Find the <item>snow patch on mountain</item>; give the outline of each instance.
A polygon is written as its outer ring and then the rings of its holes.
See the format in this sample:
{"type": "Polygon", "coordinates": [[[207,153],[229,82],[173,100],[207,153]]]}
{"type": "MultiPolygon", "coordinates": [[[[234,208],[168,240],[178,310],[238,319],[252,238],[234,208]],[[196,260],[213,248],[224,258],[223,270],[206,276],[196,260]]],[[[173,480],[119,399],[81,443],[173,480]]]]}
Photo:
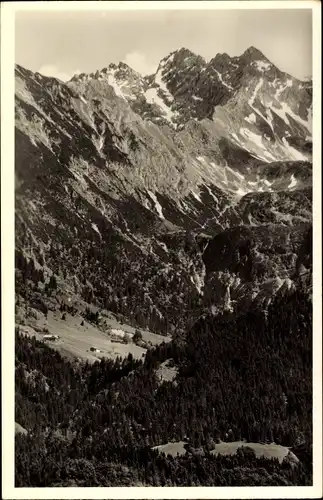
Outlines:
{"type": "Polygon", "coordinates": [[[97,136],[95,135],[92,135],[92,141],[96,148],[98,152],[101,157],[104,157],[103,153],[103,149],[105,141],[105,134],[106,126],[104,122],[101,129],[101,133],[97,136]]]}
{"type": "Polygon", "coordinates": [[[255,87],[252,95],[248,102],[251,108],[253,108],[253,105],[258,93],[262,86],[264,81],[263,78],[260,78],[259,82],[257,83],[255,87]]]}
{"type": "Polygon", "coordinates": [[[215,72],[218,77],[219,81],[226,87],[231,90],[233,90],[233,87],[229,84],[224,81],[222,76],[220,72],[213,67],[213,71],[215,72]]]}
{"type": "Polygon", "coordinates": [[[256,117],[255,113],[251,113],[250,115],[245,118],[245,120],[249,122],[251,124],[255,124],[256,122],[256,117]]]}
{"type": "Polygon", "coordinates": [[[238,196],[240,198],[244,196],[250,192],[250,191],[247,190],[242,188],[243,187],[239,187],[235,193],[237,197],[238,196]]]}
{"type": "Polygon", "coordinates": [[[157,197],[156,196],[152,191],[148,190],[148,193],[150,197],[154,203],[155,204],[155,208],[158,214],[161,219],[165,219],[164,215],[163,214],[162,207],[158,201],[157,197]]]}
{"type": "Polygon", "coordinates": [[[268,62],[260,60],[257,60],[252,63],[253,67],[254,65],[258,70],[262,71],[267,70],[271,68],[271,64],[268,62]]]}
{"type": "MultiPolygon", "coordinates": [[[[293,86],[293,82],[291,79],[287,79],[286,83],[279,81],[279,86],[275,88],[277,88],[275,95],[275,100],[279,100],[281,95],[287,88],[291,88],[293,86]]],[[[274,85],[276,81],[277,80],[275,80],[274,85]]]]}
{"type": "Polygon", "coordinates": [[[159,96],[156,88],[149,88],[145,93],[144,95],[148,103],[157,105],[162,111],[163,114],[167,121],[168,121],[173,124],[173,120],[177,115],[177,113],[172,111],[171,109],[159,96]]]}
{"type": "Polygon", "coordinates": [[[195,269],[193,274],[191,277],[191,281],[195,286],[199,294],[199,295],[203,295],[204,282],[206,274],[206,272],[205,265],[203,265],[199,274],[195,269]]]}
{"type": "Polygon", "coordinates": [[[121,87],[117,82],[113,73],[107,75],[107,81],[110,86],[112,86],[114,91],[117,96],[122,98],[125,99],[126,99],[121,89],[121,87]]]}
{"type": "Polygon", "coordinates": [[[240,128],[239,133],[248,139],[254,142],[254,144],[258,146],[259,148],[264,149],[264,145],[262,141],[262,136],[257,134],[246,128],[240,128]]]}
{"type": "Polygon", "coordinates": [[[267,150],[265,144],[264,146],[262,136],[257,134],[246,128],[241,128],[240,130],[240,134],[253,143],[253,145],[262,150],[262,152],[261,153],[257,152],[257,156],[262,159],[266,162],[271,161],[275,161],[276,158],[267,150]]]}
{"type": "Polygon", "coordinates": [[[260,110],[255,107],[255,100],[258,96],[258,94],[264,83],[264,79],[262,78],[261,77],[255,88],[251,97],[248,101],[249,106],[253,109],[253,111],[263,119],[270,127],[273,132],[272,115],[269,115],[269,118],[263,115],[260,110]]]}
{"type": "Polygon", "coordinates": [[[173,101],[173,96],[172,96],[163,80],[163,78],[161,70],[158,70],[155,76],[155,83],[157,84],[167,97],[168,100],[173,101]]]}
{"type": "Polygon", "coordinates": [[[192,189],[191,193],[196,200],[201,203],[202,203],[202,201],[199,195],[200,194],[198,194],[194,191],[192,189]]]}
{"type": "Polygon", "coordinates": [[[281,108],[277,108],[276,106],[273,106],[273,110],[284,120],[287,125],[290,125],[290,121],[288,119],[287,114],[291,117],[297,122],[311,132],[312,127],[311,125],[311,121],[309,118],[308,121],[307,121],[303,119],[298,115],[294,113],[290,107],[284,102],[280,102],[281,108]]]}
{"type": "Polygon", "coordinates": [[[98,234],[99,234],[99,235],[102,240],[102,236],[99,230],[97,225],[94,223],[91,224],[91,225],[94,231],[98,234]]]}
{"type": "Polygon", "coordinates": [[[291,176],[291,181],[289,185],[288,184],[288,189],[291,189],[296,186],[298,182],[293,173],[291,176]]]}
{"type": "Polygon", "coordinates": [[[209,187],[208,185],[204,184],[204,185],[208,192],[211,197],[215,200],[218,205],[219,201],[217,197],[212,191],[209,187]]]}

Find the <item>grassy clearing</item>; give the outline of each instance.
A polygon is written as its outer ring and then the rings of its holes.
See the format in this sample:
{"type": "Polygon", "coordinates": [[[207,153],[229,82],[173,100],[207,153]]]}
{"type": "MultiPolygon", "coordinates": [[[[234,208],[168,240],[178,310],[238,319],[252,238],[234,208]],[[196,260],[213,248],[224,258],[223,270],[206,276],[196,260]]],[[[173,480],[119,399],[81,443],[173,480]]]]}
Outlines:
{"type": "MultiPolygon", "coordinates": [[[[127,334],[128,334],[132,337],[138,328],[130,326],[130,325],[120,322],[112,312],[103,311],[102,316],[107,322],[112,329],[119,329],[123,330],[127,334]]],[[[158,345],[163,342],[169,342],[171,339],[171,337],[159,335],[148,330],[140,328],[139,329],[142,334],[142,337],[145,342],[150,342],[153,346],[158,345]]]]}
{"type": "Polygon", "coordinates": [[[156,375],[160,382],[172,382],[175,378],[178,372],[178,369],[174,366],[169,366],[170,360],[166,360],[165,362],[161,363],[157,370],[156,371],[156,375]]]}
{"type": "MultiPolygon", "coordinates": [[[[58,311],[49,311],[47,320],[43,314],[36,318],[30,318],[27,325],[18,325],[22,332],[30,336],[34,335],[39,340],[43,340],[44,334],[58,335],[59,339],[54,342],[49,342],[49,345],[61,352],[63,355],[75,357],[93,362],[103,357],[106,357],[114,359],[118,356],[125,357],[130,353],[137,359],[141,358],[146,353],[147,349],[138,346],[131,342],[124,344],[120,342],[113,342],[108,334],[100,330],[95,326],[87,322],[78,313],[74,316],[67,314],[65,320],[62,319],[62,313],[58,311]],[[97,348],[100,352],[90,352],[91,347],[97,348]],[[84,325],[80,326],[83,320],[84,325]]],[[[164,341],[168,341],[171,339],[146,331],[142,331],[142,336],[145,341],[150,341],[152,345],[156,345],[164,341]]],[[[108,318],[112,328],[123,330],[126,333],[133,334],[136,329],[128,325],[120,324],[111,314],[108,318]]]]}
{"type": "Polygon", "coordinates": [[[15,434],[26,434],[28,433],[26,429],[19,424],[20,423],[15,422],[15,434]]]}
{"type": "Polygon", "coordinates": [[[281,464],[289,453],[297,462],[298,461],[297,457],[292,453],[290,452],[289,448],[273,443],[269,444],[255,443],[251,443],[243,441],[237,441],[235,442],[221,442],[215,445],[215,449],[211,451],[212,454],[219,455],[233,455],[237,453],[238,448],[244,447],[248,447],[254,450],[257,458],[263,457],[268,458],[277,458],[281,464]]]}
{"type": "MultiPolygon", "coordinates": [[[[247,447],[253,449],[257,458],[264,457],[270,459],[277,458],[281,464],[287,456],[295,463],[299,461],[297,457],[286,447],[273,443],[269,444],[257,443],[251,443],[243,441],[238,441],[234,442],[221,442],[215,445],[215,449],[210,452],[211,454],[218,455],[235,455],[240,447],[247,447]]],[[[158,450],[162,453],[169,454],[175,457],[178,455],[176,454],[183,455],[186,453],[186,449],[184,448],[185,442],[180,441],[178,442],[171,442],[156,446],[152,449],[158,450]]]]}
{"type": "Polygon", "coordinates": [[[185,443],[186,445],[187,443],[183,441],[178,441],[180,442],[171,442],[153,447],[153,449],[154,449],[166,454],[167,455],[165,456],[170,455],[176,458],[177,454],[182,455],[186,454],[186,450],[184,447],[185,443]]]}

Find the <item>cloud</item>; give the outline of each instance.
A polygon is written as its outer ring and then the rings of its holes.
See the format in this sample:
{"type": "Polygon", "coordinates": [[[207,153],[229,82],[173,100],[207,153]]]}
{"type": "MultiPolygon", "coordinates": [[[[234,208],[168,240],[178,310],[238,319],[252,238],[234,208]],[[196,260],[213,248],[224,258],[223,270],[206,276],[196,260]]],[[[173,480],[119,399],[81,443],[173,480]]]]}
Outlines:
{"type": "Polygon", "coordinates": [[[65,82],[71,79],[71,78],[74,74],[78,74],[81,72],[78,70],[76,70],[68,74],[64,72],[60,71],[58,67],[54,65],[43,65],[39,68],[38,72],[43,75],[46,76],[58,78],[63,81],[65,82]]]}
{"type": "Polygon", "coordinates": [[[156,65],[153,65],[149,62],[144,54],[139,52],[132,52],[128,54],[127,54],[123,61],[125,63],[129,65],[130,67],[144,76],[146,75],[150,75],[156,72],[156,65]]]}

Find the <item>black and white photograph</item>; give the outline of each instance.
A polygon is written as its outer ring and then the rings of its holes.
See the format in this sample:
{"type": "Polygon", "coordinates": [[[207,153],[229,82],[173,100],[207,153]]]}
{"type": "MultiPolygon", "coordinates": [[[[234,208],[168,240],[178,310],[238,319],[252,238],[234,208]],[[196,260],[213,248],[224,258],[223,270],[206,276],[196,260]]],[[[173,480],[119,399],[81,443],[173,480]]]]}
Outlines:
{"type": "MultiPolygon", "coordinates": [[[[284,487],[305,487],[302,497],[323,479],[314,475],[314,447],[321,461],[321,433],[314,439],[314,420],[321,419],[320,393],[314,403],[314,360],[322,333],[319,314],[321,285],[314,282],[314,248],[321,245],[320,228],[312,226],[321,209],[313,210],[314,191],[321,190],[315,127],[321,127],[316,114],[314,63],[314,2],[253,2],[228,2],[212,2],[179,2],[125,2],[82,2],[32,2],[14,2],[14,54],[12,83],[14,163],[3,161],[2,170],[12,171],[13,224],[12,273],[13,286],[11,330],[2,333],[11,343],[13,388],[12,433],[13,467],[12,487],[36,499],[38,489],[79,488],[76,498],[82,498],[82,489],[127,487],[132,488],[164,488],[164,499],[168,488],[214,487],[221,499],[221,488],[268,487],[262,498],[286,498],[284,487]]],[[[232,491],[227,498],[242,498],[232,491]]]]}

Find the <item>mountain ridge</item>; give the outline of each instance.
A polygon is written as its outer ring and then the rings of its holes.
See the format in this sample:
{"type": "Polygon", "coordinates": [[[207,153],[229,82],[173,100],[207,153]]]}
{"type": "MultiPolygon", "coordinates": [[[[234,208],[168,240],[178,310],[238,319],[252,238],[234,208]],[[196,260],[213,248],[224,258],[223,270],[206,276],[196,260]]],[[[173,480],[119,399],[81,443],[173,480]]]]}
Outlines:
{"type": "MultiPolygon", "coordinates": [[[[172,52],[161,60],[155,74],[141,78],[135,71],[136,79],[124,80],[114,68],[107,77],[118,96],[128,101],[133,110],[143,118],[148,119],[157,124],[166,124],[176,129],[181,128],[191,120],[202,121],[206,119],[214,123],[223,136],[243,147],[248,147],[252,143],[258,143],[255,153],[264,160],[271,159],[285,159],[292,154],[294,158],[300,160],[308,157],[306,152],[293,147],[297,136],[301,134],[304,141],[311,129],[310,107],[311,91],[308,83],[300,81],[275,67],[260,51],[251,47],[240,56],[232,58],[218,54],[207,63],[204,59],[185,48],[172,52]],[[235,109],[243,104],[240,114],[243,121],[238,121],[239,128],[232,130],[229,136],[222,128],[232,128],[232,120],[230,116],[231,102],[235,109]],[[279,148],[273,149],[271,140],[278,136],[280,140],[279,148]],[[295,94],[299,96],[301,91],[303,104],[301,108],[295,94]],[[260,134],[255,131],[260,129],[260,134]]],[[[81,80],[93,81],[93,79],[104,80],[105,69],[95,75],[81,76],[81,80]]],[[[70,84],[78,90],[85,91],[84,85],[78,86],[79,77],[74,76],[70,84]]]]}
{"type": "MultiPolygon", "coordinates": [[[[109,63],[107,67],[112,67],[116,68],[120,66],[125,67],[138,74],[143,78],[149,79],[156,74],[164,62],[171,58],[176,54],[186,55],[203,60],[205,64],[209,64],[211,61],[222,60],[224,59],[227,62],[231,60],[237,60],[243,58],[251,61],[255,58],[264,60],[270,62],[268,58],[258,49],[254,46],[250,46],[239,56],[230,56],[226,53],[218,53],[208,60],[196,53],[186,47],[182,47],[179,49],[173,50],[167,55],[162,57],[158,64],[155,72],[143,76],[139,71],[133,69],[133,68],[123,61],[119,61],[118,63],[109,63]]],[[[85,72],[75,73],[71,78],[64,83],[70,82],[71,80],[76,79],[81,75],[94,75],[98,72],[103,70],[97,70],[94,72],[87,73],[85,72]]],[[[303,83],[308,82],[308,77],[303,79],[295,77],[289,73],[279,70],[280,71],[290,77],[294,78],[303,83]]]]}
{"type": "Polygon", "coordinates": [[[222,54],[207,62],[183,48],[163,59],[154,75],[144,78],[126,65],[114,65],[66,83],[16,66],[15,95],[15,423],[15,482],[16,486],[191,486],[310,485],[312,478],[312,182],[311,83],[302,83],[280,71],[252,47],[236,59],[222,54]]]}
{"type": "MultiPolygon", "coordinates": [[[[268,299],[278,285],[267,283],[282,270],[283,281],[290,278],[291,271],[285,272],[286,260],[296,263],[303,236],[311,223],[311,158],[310,123],[303,119],[305,111],[310,114],[310,94],[295,80],[277,80],[278,69],[253,66],[260,54],[253,48],[238,58],[230,58],[223,69],[223,56],[214,58],[208,63],[184,48],[170,54],[162,60],[152,80],[143,78],[126,65],[110,65],[106,70],[65,84],[54,78],[50,79],[16,66],[16,209],[18,218],[16,240],[20,262],[34,260],[34,267],[43,267],[39,262],[48,258],[48,269],[43,275],[44,287],[52,274],[60,277],[61,284],[90,301],[140,319],[147,326],[168,331],[170,314],[173,328],[185,329],[185,313],[178,315],[179,310],[203,308],[203,289],[226,290],[221,308],[233,307],[227,295],[232,292],[238,309],[242,303],[253,303],[248,297],[260,295],[264,285],[268,299]],[[289,234],[294,226],[298,235],[297,244],[290,245],[288,236],[284,243],[286,255],[281,254],[272,271],[263,273],[256,281],[249,277],[244,285],[238,271],[231,269],[229,278],[225,269],[207,274],[196,240],[203,233],[209,238],[238,226],[263,226],[274,235],[279,231],[289,234]],[[82,257],[91,279],[83,280],[78,253],[71,255],[64,240],[71,241],[76,248],[81,244],[87,255],[82,257]],[[139,303],[131,286],[131,300],[120,291],[115,295],[113,288],[128,287],[132,281],[145,298],[139,303]],[[26,249],[26,232],[38,248],[36,254],[26,249]],[[240,58],[248,60],[246,74],[234,66],[240,58]],[[55,262],[60,247],[64,249],[66,261],[55,262]],[[156,297],[154,290],[159,290],[162,282],[165,292],[156,297]],[[107,255],[103,248],[108,241],[112,255],[107,255]],[[58,247],[53,251],[54,257],[50,257],[49,246],[58,247]],[[61,233],[61,243],[56,242],[58,229],[61,233]],[[120,282],[121,268],[125,270],[120,282]]],[[[257,249],[259,245],[272,246],[259,230],[263,243],[254,245],[251,260],[260,257],[271,267],[270,259],[257,249]]],[[[219,295],[207,292],[214,299],[219,295]]]]}

